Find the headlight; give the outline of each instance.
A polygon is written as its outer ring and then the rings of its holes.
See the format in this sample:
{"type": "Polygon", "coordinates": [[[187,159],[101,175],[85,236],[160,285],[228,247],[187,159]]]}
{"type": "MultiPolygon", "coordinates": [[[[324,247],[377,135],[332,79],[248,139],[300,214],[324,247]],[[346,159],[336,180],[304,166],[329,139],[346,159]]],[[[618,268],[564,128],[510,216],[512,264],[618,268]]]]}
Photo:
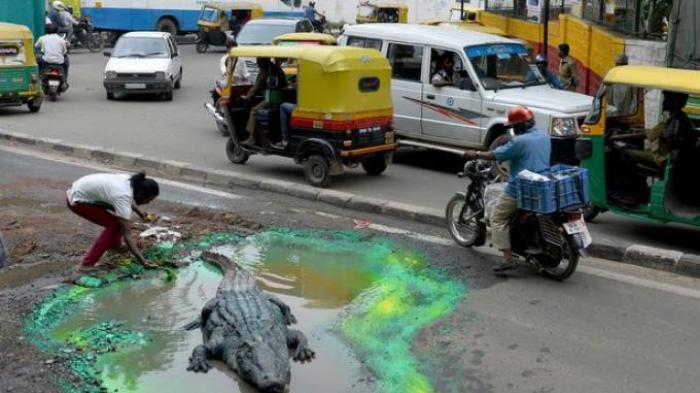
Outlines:
{"type": "Polygon", "coordinates": [[[105,79],[116,79],[117,77],[117,73],[114,71],[106,71],[105,74],[105,79]]]}
{"type": "Polygon", "coordinates": [[[166,75],[165,72],[156,72],[155,74],[155,78],[158,80],[164,80],[166,79],[166,75]]]}
{"type": "Polygon", "coordinates": [[[561,137],[574,136],[578,134],[578,124],[575,118],[553,118],[551,128],[551,135],[561,137]]]}

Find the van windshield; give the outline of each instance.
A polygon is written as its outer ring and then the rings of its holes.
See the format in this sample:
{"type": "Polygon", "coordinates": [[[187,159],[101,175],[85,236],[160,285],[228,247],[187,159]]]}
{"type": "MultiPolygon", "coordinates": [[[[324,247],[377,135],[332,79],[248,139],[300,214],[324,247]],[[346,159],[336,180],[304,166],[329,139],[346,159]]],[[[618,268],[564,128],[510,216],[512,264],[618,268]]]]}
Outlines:
{"type": "Polygon", "coordinates": [[[283,24],[275,24],[269,23],[261,24],[247,23],[236,38],[238,45],[268,45],[272,43],[275,37],[285,34],[295,32],[296,28],[294,24],[285,23],[283,24]]]}
{"type": "Polygon", "coordinates": [[[25,65],[26,59],[23,43],[20,41],[0,41],[0,65],[25,65]]]}
{"type": "Polygon", "coordinates": [[[487,44],[467,47],[465,51],[476,72],[484,89],[489,90],[496,90],[508,88],[524,87],[538,85],[543,85],[547,83],[536,65],[529,62],[527,49],[522,44],[487,44]]]}

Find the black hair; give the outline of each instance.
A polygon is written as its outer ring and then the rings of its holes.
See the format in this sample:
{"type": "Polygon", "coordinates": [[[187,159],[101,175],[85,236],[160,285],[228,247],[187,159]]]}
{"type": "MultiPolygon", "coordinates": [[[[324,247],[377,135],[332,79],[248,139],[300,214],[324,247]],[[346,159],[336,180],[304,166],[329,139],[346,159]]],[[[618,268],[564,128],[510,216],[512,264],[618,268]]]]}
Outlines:
{"type": "Polygon", "coordinates": [[[159,187],[158,183],[154,180],[146,177],[145,172],[140,172],[131,176],[130,183],[135,195],[151,199],[157,197],[159,194],[159,187]]]}
{"type": "Polygon", "coordinates": [[[558,46],[558,47],[561,52],[567,55],[570,53],[570,48],[569,44],[565,43],[563,43],[558,46]]]}
{"type": "Polygon", "coordinates": [[[58,30],[57,27],[52,24],[47,24],[45,28],[47,34],[53,34],[57,33],[58,30]]]}
{"type": "Polygon", "coordinates": [[[524,133],[530,129],[535,126],[535,121],[534,116],[533,118],[513,125],[512,127],[515,134],[519,135],[524,133]]]}

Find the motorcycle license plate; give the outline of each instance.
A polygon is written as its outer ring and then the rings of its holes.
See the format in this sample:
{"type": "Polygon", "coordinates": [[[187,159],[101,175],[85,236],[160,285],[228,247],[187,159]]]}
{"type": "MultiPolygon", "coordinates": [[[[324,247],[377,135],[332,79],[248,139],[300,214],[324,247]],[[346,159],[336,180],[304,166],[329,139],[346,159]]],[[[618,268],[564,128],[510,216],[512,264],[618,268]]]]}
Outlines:
{"type": "Polygon", "coordinates": [[[144,89],[146,88],[146,84],[140,83],[129,83],[125,84],[125,86],[126,89],[144,89]]]}
{"type": "Polygon", "coordinates": [[[566,233],[570,235],[574,235],[580,238],[582,244],[580,245],[584,248],[586,248],[592,244],[592,238],[588,229],[583,219],[578,220],[564,223],[563,225],[566,233]]]}
{"type": "Polygon", "coordinates": [[[49,86],[54,87],[58,87],[60,85],[60,81],[54,80],[49,80],[48,82],[49,86]]]}

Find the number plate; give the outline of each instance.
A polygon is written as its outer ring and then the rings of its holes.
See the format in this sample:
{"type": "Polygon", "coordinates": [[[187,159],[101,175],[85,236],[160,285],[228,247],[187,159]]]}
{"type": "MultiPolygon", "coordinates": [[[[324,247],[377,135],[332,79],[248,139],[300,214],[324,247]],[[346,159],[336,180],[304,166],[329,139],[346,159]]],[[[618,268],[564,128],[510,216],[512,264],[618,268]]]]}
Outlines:
{"type": "Polygon", "coordinates": [[[146,84],[142,83],[126,83],[125,86],[126,89],[144,89],[146,88],[146,84]]]}
{"type": "Polygon", "coordinates": [[[54,80],[49,80],[48,82],[49,86],[56,87],[58,87],[60,85],[60,81],[54,80]]]}
{"type": "Polygon", "coordinates": [[[587,228],[585,222],[581,219],[579,219],[579,220],[567,222],[563,224],[566,231],[568,235],[574,234],[581,233],[588,229],[587,228]]]}

